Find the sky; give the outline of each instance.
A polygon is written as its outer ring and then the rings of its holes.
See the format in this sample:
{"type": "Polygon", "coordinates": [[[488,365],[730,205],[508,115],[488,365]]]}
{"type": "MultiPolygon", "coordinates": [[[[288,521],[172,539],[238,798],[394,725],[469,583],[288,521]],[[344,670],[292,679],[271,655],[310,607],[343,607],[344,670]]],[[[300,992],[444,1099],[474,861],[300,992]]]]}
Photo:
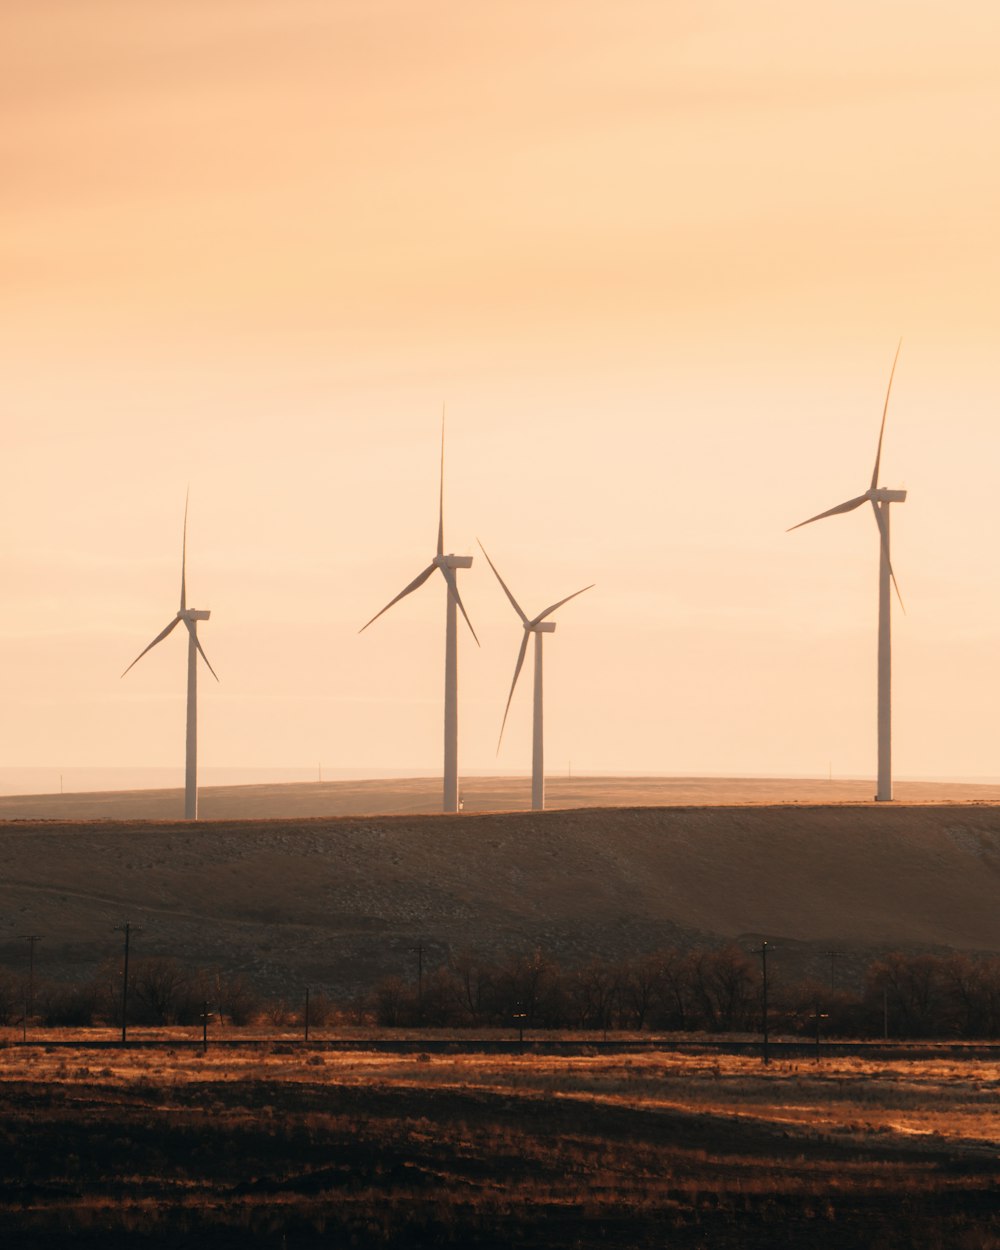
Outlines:
{"type": "Polygon", "coordinates": [[[480,539],[529,616],[584,585],[546,642],[546,755],[549,771],[871,776],[874,772],[878,534],[868,508],[789,534],[786,528],[868,488],[892,356],[903,338],[884,440],[882,484],[910,492],[892,514],[893,562],[907,611],[893,611],[894,763],[897,777],[1000,777],[1000,586],[996,574],[1000,297],[1000,10],[993,4],[644,0],[430,0],[420,5],[394,0],[7,0],[0,52],[0,388],[4,428],[4,488],[0,495],[0,768],[183,768],[185,643],[174,633],[121,680],[120,673],[177,611],[184,495],[189,488],[188,603],[212,610],[199,635],[220,681],[200,673],[200,759],[205,768],[437,769],[442,753],[445,589],[437,577],[358,636],[359,627],[429,563],[436,547],[440,416],[446,407],[445,548],[475,558],[459,587],[482,646],[464,629],[459,643],[460,769],[530,771],[530,669],[521,677],[499,755],[496,744],[521,628],[476,545],[480,539]]]}

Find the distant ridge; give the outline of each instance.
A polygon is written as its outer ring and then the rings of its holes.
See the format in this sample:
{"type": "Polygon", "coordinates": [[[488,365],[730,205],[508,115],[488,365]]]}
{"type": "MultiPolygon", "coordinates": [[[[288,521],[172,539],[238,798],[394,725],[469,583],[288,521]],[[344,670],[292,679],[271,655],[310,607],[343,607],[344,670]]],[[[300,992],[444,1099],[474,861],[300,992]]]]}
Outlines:
{"type": "MultiPolygon", "coordinates": [[[[873,799],[874,782],[861,780],[787,779],[774,778],[569,776],[550,774],[546,779],[548,808],[683,805],[691,804],[864,802],[873,799]]],[[[206,819],[274,819],[383,813],[435,814],[442,807],[439,777],[314,781],[202,787],[201,814],[206,819]]],[[[0,819],[177,819],[183,812],[183,792],[180,788],[0,796],[0,819]]],[[[464,777],[460,788],[465,813],[526,810],[530,807],[530,778],[464,777]]],[[[897,781],[898,802],[1000,801],[1000,784],[897,781]]]]}

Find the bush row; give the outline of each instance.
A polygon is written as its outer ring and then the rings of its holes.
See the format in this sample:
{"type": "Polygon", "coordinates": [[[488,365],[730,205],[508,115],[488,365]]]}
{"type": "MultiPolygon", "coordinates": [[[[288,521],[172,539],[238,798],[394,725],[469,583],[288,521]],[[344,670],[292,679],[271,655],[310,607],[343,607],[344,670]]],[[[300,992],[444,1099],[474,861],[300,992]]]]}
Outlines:
{"type": "MultiPolygon", "coordinates": [[[[669,948],[623,962],[594,961],[578,967],[564,968],[538,951],[497,961],[461,954],[409,981],[390,976],[348,1003],[313,988],[310,992],[309,1021],[315,1026],[331,1023],[375,1024],[384,1027],[507,1027],[551,1029],[755,1032],[763,1026],[762,964],[743,948],[733,946],[669,948]]],[[[818,1026],[825,1036],[980,1039],[1000,1037],[1000,958],[893,953],[869,964],[860,991],[835,990],[814,980],[770,982],[767,1021],[774,1032],[809,1034],[818,1026]]],[[[128,991],[128,1023],[147,1026],[198,1025],[206,1008],[215,1024],[301,1026],[304,1014],[304,993],[293,1002],[264,997],[246,978],[190,968],[171,958],[147,957],[131,961],[128,991]]],[[[108,963],[85,985],[39,980],[30,990],[25,979],[0,971],[0,1025],[20,1024],[26,1014],[36,1027],[76,1027],[122,1023],[121,966],[108,963]]]]}
{"type": "MultiPolygon", "coordinates": [[[[763,1018],[763,982],[761,961],[739,946],[671,948],[624,962],[599,961],[564,970],[538,952],[496,964],[465,957],[438,968],[417,986],[392,977],[378,985],[372,1006],[379,1025],[491,1026],[523,1022],[525,1027],[675,1031],[741,1032],[761,1030],[763,1018]]],[[[767,1019],[771,1030],[811,1035],[817,1027],[827,1036],[919,1038],[990,1038],[1000,1036],[1000,959],[894,953],[868,964],[860,991],[836,990],[812,978],[791,982],[770,976],[767,1019]]]]}

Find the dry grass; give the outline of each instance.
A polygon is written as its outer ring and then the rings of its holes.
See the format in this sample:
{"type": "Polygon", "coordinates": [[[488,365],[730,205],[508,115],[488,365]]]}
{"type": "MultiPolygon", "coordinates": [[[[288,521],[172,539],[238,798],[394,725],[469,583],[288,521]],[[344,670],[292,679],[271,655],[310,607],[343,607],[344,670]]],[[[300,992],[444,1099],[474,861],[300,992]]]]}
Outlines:
{"type": "Polygon", "coordinates": [[[185,1084],[221,1079],[315,1083],[319,1079],[336,1085],[404,1089],[473,1091],[517,1098],[567,1098],[624,1107],[747,1119],[815,1138],[833,1134],[846,1141],[872,1136],[932,1137],[936,1146],[995,1153],[1000,1139],[1000,1064],[995,1062],[827,1060],[820,1065],[772,1063],[766,1070],[755,1058],[728,1056],[713,1058],[658,1054],[621,1059],[600,1057],[393,1056],[362,1051],[319,1053],[277,1042],[272,1049],[199,1053],[102,1052],[85,1065],[63,1052],[17,1049],[0,1052],[0,1077],[5,1080],[42,1080],[48,1082],[90,1082],[97,1075],[110,1082],[185,1084]]]}
{"type": "Polygon", "coordinates": [[[320,1053],[277,1040],[270,1048],[196,1051],[78,1051],[40,1046],[0,1048],[0,1193],[0,1233],[11,1235],[99,1232],[105,1245],[158,1244],[186,1228],[222,1244],[267,1245],[281,1231],[297,1244],[464,1245],[661,1245],[667,1235],[679,1246],[994,1247],[1000,1243],[996,1207],[999,1064],[976,1060],[778,1062],[765,1069],[755,1059],[666,1053],[621,1057],[396,1056],[362,1051],[320,1053]]]}
{"type": "MultiPolygon", "coordinates": [[[[704,936],[753,944],[755,934],[775,942],[774,978],[795,977],[796,948],[805,943],[851,951],[838,967],[842,976],[868,952],[904,944],[988,951],[996,948],[995,900],[1000,889],[1000,807],[992,804],[769,806],[753,803],[742,806],[615,808],[472,815],[459,819],[428,815],[176,823],[9,823],[0,825],[0,911],[19,920],[16,931],[45,934],[39,950],[39,976],[76,976],[120,952],[113,925],[125,915],[144,926],[135,951],[245,975],[265,992],[300,994],[305,983],[346,996],[388,974],[415,980],[414,945],[423,944],[428,967],[463,950],[494,960],[537,948],[566,968],[596,958],[619,959],[704,936]]],[[[24,944],[8,940],[0,954],[9,969],[24,964],[24,944]]]]}

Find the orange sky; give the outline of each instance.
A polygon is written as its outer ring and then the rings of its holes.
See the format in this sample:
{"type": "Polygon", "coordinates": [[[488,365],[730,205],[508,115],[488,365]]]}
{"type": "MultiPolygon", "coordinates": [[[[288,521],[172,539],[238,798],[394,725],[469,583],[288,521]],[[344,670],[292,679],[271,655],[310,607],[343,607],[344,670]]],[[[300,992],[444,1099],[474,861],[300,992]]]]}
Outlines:
{"type": "MultiPolygon", "coordinates": [[[[1000,17],[992,4],[596,3],[406,4],[393,0],[188,0],[154,7],[123,0],[12,0],[0,49],[0,334],[6,439],[0,567],[8,607],[0,623],[0,765],[182,765],[184,647],[173,636],[121,683],[117,675],[175,611],[184,488],[191,481],[190,592],[214,613],[201,636],[223,683],[201,686],[204,765],[436,766],[440,758],[444,596],[433,582],[358,638],[355,630],[429,561],[435,540],[438,413],[449,405],[446,546],[471,555],[480,536],[524,607],[535,610],[592,580],[598,588],[565,609],[545,655],[549,766],[677,771],[870,774],[874,768],[876,529],[864,511],[788,536],[784,528],[867,487],[891,355],[904,336],[883,460],[885,484],[911,491],[893,518],[894,561],[908,610],[894,622],[896,774],[998,776],[995,540],[1000,182],[1000,17]]],[[[494,746],[519,639],[517,620],[479,557],[462,590],[483,646],[460,644],[461,764],[467,770],[496,764],[494,746]]],[[[499,766],[528,770],[529,673],[513,707],[499,766]]]]}

